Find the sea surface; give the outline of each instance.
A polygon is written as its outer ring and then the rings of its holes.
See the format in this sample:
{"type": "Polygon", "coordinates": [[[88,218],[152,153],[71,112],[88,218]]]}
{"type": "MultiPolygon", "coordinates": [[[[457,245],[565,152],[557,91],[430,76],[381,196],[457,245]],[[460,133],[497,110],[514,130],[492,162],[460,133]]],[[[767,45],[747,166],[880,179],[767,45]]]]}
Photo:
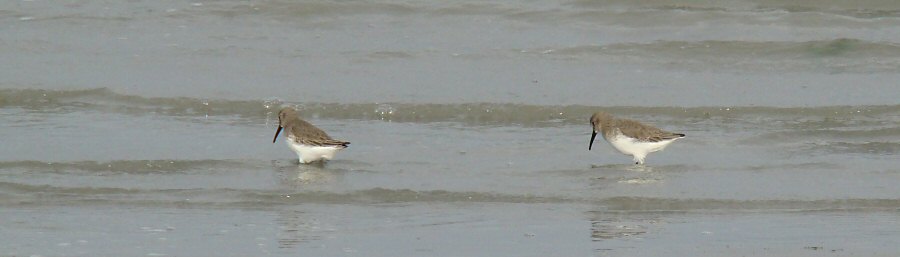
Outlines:
{"type": "Polygon", "coordinates": [[[348,1],[12,0],[0,2],[0,256],[740,256],[900,256],[900,76],[900,2],[891,0],[735,0],[409,1],[377,0],[348,1]],[[649,158],[641,167],[600,139],[589,152],[590,114],[599,110],[688,135],[649,158]],[[325,165],[301,165],[282,140],[272,143],[280,107],[296,107],[303,118],[351,145],[325,165]]]}

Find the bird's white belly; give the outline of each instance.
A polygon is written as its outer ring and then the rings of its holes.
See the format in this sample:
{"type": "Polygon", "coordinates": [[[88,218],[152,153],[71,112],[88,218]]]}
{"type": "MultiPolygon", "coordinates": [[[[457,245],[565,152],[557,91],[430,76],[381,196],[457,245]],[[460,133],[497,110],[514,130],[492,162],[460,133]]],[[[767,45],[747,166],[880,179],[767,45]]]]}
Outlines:
{"type": "Polygon", "coordinates": [[[664,140],[657,142],[642,142],[632,138],[620,134],[608,140],[613,147],[623,154],[635,156],[646,156],[646,154],[662,150],[676,139],[664,140]]]}
{"type": "Polygon", "coordinates": [[[331,160],[334,156],[337,151],[341,149],[341,148],[334,146],[313,146],[301,144],[289,139],[288,138],[287,143],[292,150],[296,152],[301,163],[308,163],[323,160],[331,160]]]}

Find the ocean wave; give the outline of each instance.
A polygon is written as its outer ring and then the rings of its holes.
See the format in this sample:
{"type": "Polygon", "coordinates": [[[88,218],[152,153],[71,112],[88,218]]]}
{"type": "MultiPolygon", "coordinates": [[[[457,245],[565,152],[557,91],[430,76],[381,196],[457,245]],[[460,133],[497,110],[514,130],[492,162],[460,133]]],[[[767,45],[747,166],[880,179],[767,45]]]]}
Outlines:
{"type": "Polygon", "coordinates": [[[732,70],[793,71],[816,69],[825,70],[832,73],[851,72],[883,72],[896,70],[900,65],[900,45],[889,42],[875,42],[845,38],[829,40],[820,40],[801,42],[779,41],[720,41],[716,40],[694,41],[658,41],[646,43],[618,43],[603,45],[582,45],[558,48],[520,49],[515,51],[520,53],[565,58],[592,58],[598,56],[617,58],[624,62],[660,65],[680,69],[726,68],[732,70]]]}
{"type": "Polygon", "coordinates": [[[282,19],[306,19],[328,17],[343,17],[351,15],[395,15],[399,16],[412,14],[422,11],[420,7],[412,4],[392,2],[376,2],[362,1],[358,2],[312,1],[269,1],[256,3],[219,3],[207,5],[206,8],[188,10],[187,12],[201,14],[208,13],[227,18],[232,18],[246,16],[267,16],[282,19]]]}
{"type": "MultiPolygon", "coordinates": [[[[153,8],[149,6],[146,12],[129,12],[127,7],[98,14],[88,11],[107,6],[83,2],[84,8],[70,8],[40,13],[29,10],[0,12],[0,19],[7,17],[27,18],[32,22],[55,20],[91,20],[115,22],[131,21],[137,18],[155,17],[167,19],[193,19],[210,16],[226,19],[253,17],[264,17],[268,20],[288,21],[298,25],[312,25],[320,28],[340,23],[349,16],[384,16],[392,18],[414,16],[436,17],[455,16],[487,16],[541,24],[565,22],[569,25],[573,22],[617,26],[665,26],[698,24],[710,19],[715,20],[760,24],[776,19],[799,25],[825,26],[837,24],[855,24],[879,22],[900,17],[900,5],[883,1],[830,1],[826,4],[819,1],[802,2],[790,1],[715,1],[663,0],[641,1],[603,0],[577,0],[561,3],[537,2],[466,1],[440,2],[354,1],[274,1],[254,2],[224,1],[208,2],[198,6],[184,4],[153,8]]],[[[885,21],[891,24],[897,21],[885,21]]]]}
{"type": "Polygon", "coordinates": [[[892,141],[888,142],[884,141],[869,141],[865,142],[840,142],[816,143],[806,146],[807,151],[812,152],[822,152],[844,154],[850,153],[855,154],[881,155],[888,156],[895,156],[900,153],[900,142],[892,141]]]}
{"type": "Polygon", "coordinates": [[[743,200],[721,199],[688,199],[641,197],[578,198],[555,196],[525,195],[484,192],[459,192],[440,190],[422,190],[375,188],[344,192],[230,189],[221,188],[207,189],[140,189],[89,187],[61,187],[46,185],[32,185],[7,182],[0,182],[0,195],[6,195],[0,199],[0,205],[55,205],[78,204],[141,205],[170,205],[187,207],[194,206],[248,207],[259,208],[286,205],[317,203],[324,204],[389,204],[418,202],[441,203],[500,203],[519,204],[564,203],[585,204],[597,206],[603,211],[677,212],[692,211],[800,211],[836,210],[891,210],[900,209],[900,199],[840,199],[818,200],[743,200]]]}
{"type": "Polygon", "coordinates": [[[900,199],[839,199],[817,200],[742,200],[720,199],[683,199],[661,198],[631,197],[613,197],[599,202],[607,206],[606,211],[686,211],[709,210],[744,210],[749,211],[764,210],[800,211],[823,210],[849,210],[872,209],[884,209],[891,210],[900,208],[900,199]]]}
{"type": "Polygon", "coordinates": [[[692,12],[765,12],[788,13],[820,13],[868,19],[900,17],[900,4],[889,2],[874,0],[847,2],[843,1],[709,1],[667,0],[634,1],[612,0],[574,0],[565,4],[579,8],[602,9],[617,9],[672,10],[692,12]]]}
{"type": "Polygon", "coordinates": [[[561,55],[608,54],[633,54],[646,53],[654,55],[666,54],[678,56],[685,55],[719,56],[723,55],[740,56],[775,57],[789,59],[799,57],[875,57],[892,58],[900,57],[900,45],[889,42],[875,42],[845,38],[829,40],[821,40],[801,42],[779,41],[718,41],[714,40],[698,41],[659,41],[648,43],[622,43],[606,45],[591,45],[575,46],[557,49],[539,49],[525,51],[561,55]]]}
{"type": "Polygon", "coordinates": [[[10,161],[0,162],[0,170],[16,170],[31,171],[49,173],[64,173],[78,171],[100,173],[150,174],[184,173],[193,170],[229,169],[253,167],[257,167],[264,164],[260,160],[260,164],[253,164],[248,161],[228,160],[121,160],[104,162],[92,161],[58,162],[51,162],[28,160],[30,161],[10,161]]]}
{"type": "Polygon", "coordinates": [[[853,123],[858,119],[889,121],[896,118],[894,114],[900,111],[900,105],[792,107],[733,106],[729,107],[649,107],[615,106],[553,105],[539,105],[504,103],[433,104],[397,103],[287,103],[276,98],[249,100],[202,99],[182,97],[169,98],[136,96],[117,93],[105,88],[79,90],[0,89],[0,108],[19,108],[31,111],[81,110],[139,115],[156,115],[182,117],[234,116],[255,123],[272,118],[283,105],[297,108],[304,117],[335,119],[376,120],[419,123],[442,122],[459,122],[468,124],[489,125],[555,126],[562,124],[585,124],[587,119],[593,112],[602,110],[620,115],[632,117],[652,116],[658,119],[698,122],[705,120],[725,119],[733,122],[743,116],[747,122],[779,120],[796,124],[797,120],[816,121],[826,121],[844,125],[853,123]]]}
{"type": "Polygon", "coordinates": [[[881,121],[869,122],[874,124],[859,125],[860,121],[852,121],[842,125],[830,127],[826,126],[813,127],[806,125],[799,128],[793,128],[786,130],[779,129],[773,132],[767,132],[740,140],[741,144],[755,145],[785,144],[789,146],[781,149],[790,149],[794,152],[816,155],[821,154],[856,154],[889,155],[900,153],[900,143],[897,143],[900,138],[900,127],[884,127],[881,121]]]}
{"type": "Polygon", "coordinates": [[[586,10],[607,10],[619,12],[627,11],[692,12],[711,12],[734,13],[740,15],[747,13],[817,13],[866,19],[900,17],[900,5],[880,2],[848,3],[837,1],[828,4],[816,3],[798,3],[794,1],[775,2],[709,2],[660,0],[654,1],[588,0],[575,0],[558,5],[543,3],[522,3],[512,4],[501,2],[466,1],[449,4],[445,3],[372,1],[356,2],[310,1],[295,2],[291,1],[275,1],[255,3],[213,3],[200,8],[191,9],[195,12],[208,12],[226,17],[236,17],[248,15],[264,15],[289,19],[301,19],[317,17],[335,17],[353,15],[392,15],[396,16],[409,15],[482,15],[505,16],[544,12],[552,12],[557,16],[571,16],[586,10]]]}
{"type": "Polygon", "coordinates": [[[852,129],[854,130],[844,129],[840,130],[836,129],[815,129],[791,131],[774,132],[759,136],[762,138],[768,138],[771,140],[778,141],[790,138],[802,138],[806,139],[823,138],[828,138],[833,140],[846,139],[870,139],[877,138],[900,139],[900,127],[890,127],[892,128],[869,129],[852,129]]]}

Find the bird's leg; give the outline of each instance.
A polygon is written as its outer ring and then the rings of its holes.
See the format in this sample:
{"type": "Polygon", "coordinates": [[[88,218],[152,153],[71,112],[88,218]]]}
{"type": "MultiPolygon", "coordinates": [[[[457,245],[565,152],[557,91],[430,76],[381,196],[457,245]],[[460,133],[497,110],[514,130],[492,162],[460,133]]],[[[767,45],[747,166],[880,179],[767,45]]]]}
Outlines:
{"type": "Polygon", "coordinates": [[[647,156],[643,155],[645,156],[638,155],[635,155],[634,158],[635,164],[638,165],[643,165],[644,163],[644,158],[647,156]]]}

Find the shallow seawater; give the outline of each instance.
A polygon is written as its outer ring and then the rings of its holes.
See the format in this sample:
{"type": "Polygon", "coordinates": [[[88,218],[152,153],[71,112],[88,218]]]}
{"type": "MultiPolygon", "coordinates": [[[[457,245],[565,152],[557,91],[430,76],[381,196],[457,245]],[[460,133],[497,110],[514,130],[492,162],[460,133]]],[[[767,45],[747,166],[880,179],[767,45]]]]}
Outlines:
{"type": "Polygon", "coordinates": [[[354,2],[132,1],[125,3],[86,1],[57,5],[38,0],[0,3],[4,37],[0,37],[0,211],[0,256],[651,256],[895,256],[900,254],[900,171],[897,167],[900,144],[900,88],[893,83],[900,78],[900,16],[892,2],[746,1],[711,3],[668,1],[453,2],[354,2]],[[645,166],[634,165],[600,138],[588,152],[590,114],[600,110],[688,135],[663,151],[650,155],[645,166]],[[326,165],[301,165],[281,139],[272,144],[279,107],[294,106],[305,119],[351,145],[326,165]]]}
{"type": "Polygon", "coordinates": [[[637,166],[601,141],[593,151],[586,151],[590,129],[585,120],[596,107],[505,104],[316,104],[297,105],[309,120],[341,139],[352,141],[351,146],[326,165],[300,165],[282,141],[272,144],[274,108],[267,100],[243,101],[149,98],[122,95],[103,89],[79,91],[4,90],[2,133],[11,135],[0,155],[3,226],[21,239],[3,241],[9,255],[113,255],[122,254],[199,255],[229,248],[227,255],[291,254],[388,256],[405,255],[490,255],[494,253],[537,256],[556,255],[666,255],[670,254],[751,255],[885,254],[896,252],[896,216],[899,204],[895,182],[900,176],[896,168],[898,106],[755,108],[726,107],[671,108],[606,107],[622,115],[647,120],[690,135],[664,151],[650,155],[647,166],[637,166]],[[97,247],[113,243],[122,247],[97,247]]]}

